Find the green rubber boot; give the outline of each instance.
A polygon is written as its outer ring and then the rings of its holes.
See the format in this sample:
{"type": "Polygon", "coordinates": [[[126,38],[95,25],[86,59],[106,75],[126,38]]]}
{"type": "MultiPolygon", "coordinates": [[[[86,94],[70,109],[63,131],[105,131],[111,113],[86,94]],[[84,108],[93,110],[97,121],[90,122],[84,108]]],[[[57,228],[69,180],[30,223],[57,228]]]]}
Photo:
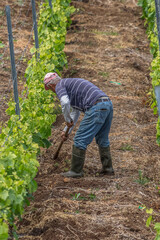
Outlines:
{"type": "Polygon", "coordinates": [[[112,160],[110,150],[110,146],[106,147],[100,147],[99,145],[99,151],[102,165],[102,169],[100,173],[101,174],[110,175],[114,175],[114,170],[112,164],[112,160]]]}
{"type": "Polygon", "coordinates": [[[78,148],[73,145],[72,152],[71,166],[71,170],[65,173],[60,174],[65,177],[70,177],[74,178],[79,177],[83,177],[84,175],[82,170],[83,170],[84,163],[85,159],[85,152],[87,151],[78,148]]]}

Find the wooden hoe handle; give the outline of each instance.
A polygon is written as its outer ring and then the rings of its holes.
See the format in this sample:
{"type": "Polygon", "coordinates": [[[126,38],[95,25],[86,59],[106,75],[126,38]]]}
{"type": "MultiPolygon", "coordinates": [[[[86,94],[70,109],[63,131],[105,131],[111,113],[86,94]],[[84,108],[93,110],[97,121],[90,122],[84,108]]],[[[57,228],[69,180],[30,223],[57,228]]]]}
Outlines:
{"type": "MultiPolygon", "coordinates": [[[[60,143],[58,148],[54,155],[53,159],[55,159],[53,160],[57,159],[58,156],[61,148],[64,142],[64,141],[63,139],[60,143]]],[[[65,133],[65,137],[69,136],[68,135],[68,134],[70,127],[67,127],[67,129],[65,133]]]]}

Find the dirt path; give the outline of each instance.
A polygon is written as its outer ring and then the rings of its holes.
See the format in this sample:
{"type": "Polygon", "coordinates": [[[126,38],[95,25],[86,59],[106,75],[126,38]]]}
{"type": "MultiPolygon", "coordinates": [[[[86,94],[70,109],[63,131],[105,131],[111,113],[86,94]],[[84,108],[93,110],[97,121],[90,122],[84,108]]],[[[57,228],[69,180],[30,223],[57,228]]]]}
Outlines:
{"type": "Polygon", "coordinates": [[[101,167],[97,147],[94,141],[88,148],[84,170],[86,176],[82,179],[65,179],[58,174],[68,170],[70,165],[72,139],[79,124],[72,133],[69,141],[65,143],[57,161],[53,161],[53,155],[60,141],[59,135],[64,125],[63,119],[60,115],[53,127],[53,132],[52,136],[53,146],[43,152],[39,159],[41,165],[36,179],[39,187],[35,194],[35,198],[30,207],[28,207],[19,228],[20,239],[27,240],[70,240],[86,240],[93,239],[100,240],[104,239],[117,240],[123,239],[134,240],[152,240],[155,236],[151,229],[145,226],[147,215],[138,207],[144,205],[154,209],[157,216],[155,220],[160,221],[158,214],[160,207],[159,195],[156,189],[160,167],[158,160],[159,156],[159,148],[156,144],[156,118],[148,105],[147,93],[151,85],[149,75],[149,69],[151,58],[149,51],[149,45],[143,24],[143,20],[140,19],[141,11],[133,1],[111,0],[91,0],[83,2],[72,2],[80,10],[73,18],[73,24],[68,32],[65,51],[68,57],[69,68],[64,71],[63,77],[81,77],[93,82],[109,95],[114,105],[114,117],[110,137],[114,168],[116,173],[114,177],[99,177],[96,173],[101,167]],[[146,185],[142,183],[147,179],[146,185]]]}
{"type": "Polygon", "coordinates": [[[18,0],[20,1],[10,0],[0,0],[0,41],[4,46],[0,48],[0,76],[1,74],[0,81],[0,133],[2,126],[9,118],[5,111],[7,108],[7,104],[13,95],[13,90],[11,72],[10,56],[8,38],[7,22],[6,17],[5,10],[5,6],[9,5],[11,10],[12,33],[13,37],[14,50],[17,76],[19,95],[19,97],[23,96],[21,95],[25,81],[26,81],[24,77],[25,70],[27,66],[27,62],[31,57],[29,50],[33,46],[32,33],[33,33],[32,28],[32,14],[31,1],[24,1],[18,0]]]}

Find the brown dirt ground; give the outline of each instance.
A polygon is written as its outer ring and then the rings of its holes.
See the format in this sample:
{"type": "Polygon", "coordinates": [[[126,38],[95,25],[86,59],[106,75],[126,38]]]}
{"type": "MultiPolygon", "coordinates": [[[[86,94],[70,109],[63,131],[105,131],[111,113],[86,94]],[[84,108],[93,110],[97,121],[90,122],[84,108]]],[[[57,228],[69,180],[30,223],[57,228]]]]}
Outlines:
{"type": "MultiPolygon", "coordinates": [[[[109,177],[105,176],[101,177],[95,173],[101,168],[97,147],[95,141],[88,147],[84,169],[85,177],[81,179],[64,179],[59,173],[68,170],[70,166],[71,152],[74,134],[77,129],[82,116],[67,142],[63,146],[57,160],[53,160],[53,156],[61,140],[60,135],[65,123],[61,115],[57,116],[57,121],[53,124],[51,140],[53,144],[49,149],[43,149],[39,157],[40,167],[36,180],[38,184],[38,189],[31,204],[26,210],[22,220],[18,225],[18,232],[21,240],[73,240],[91,239],[100,240],[104,239],[117,240],[152,240],[156,237],[153,227],[146,228],[147,214],[138,207],[144,205],[148,208],[154,208],[154,221],[160,221],[159,211],[160,207],[160,197],[156,188],[159,184],[159,173],[160,169],[159,158],[160,149],[156,144],[156,123],[157,119],[149,105],[150,100],[147,94],[151,87],[151,80],[149,76],[149,69],[152,58],[149,51],[149,45],[143,22],[141,18],[141,8],[137,7],[136,1],[118,0],[90,0],[86,1],[73,1],[73,5],[80,10],[72,17],[73,22],[67,34],[65,51],[68,58],[68,69],[64,70],[63,77],[79,77],[87,79],[95,84],[108,94],[114,104],[114,117],[110,135],[111,150],[115,172],[115,176],[109,177]],[[82,194],[78,200],[72,200],[78,193],[82,194]],[[138,170],[142,170],[142,177],[139,176],[138,170]],[[148,182],[144,184],[141,182],[147,178],[148,182]],[[115,82],[122,83],[119,86],[115,82]]],[[[2,79],[9,73],[4,70],[4,75],[2,79]]],[[[6,89],[5,83],[0,90],[6,89]]],[[[22,36],[27,39],[28,34],[22,36]]],[[[5,120],[5,115],[1,118],[5,120]]]]}
{"type": "Polygon", "coordinates": [[[17,74],[18,87],[19,93],[19,98],[21,95],[25,81],[24,75],[28,60],[31,56],[28,50],[33,46],[32,33],[33,33],[32,28],[32,14],[31,1],[23,0],[25,1],[17,0],[2,0],[0,3],[0,40],[5,46],[2,48],[0,48],[0,56],[2,57],[0,60],[0,71],[1,75],[0,82],[0,131],[2,125],[9,119],[5,111],[7,107],[7,103],[13,96],[13,90],[11,73],[9,48],[8,37],[7,24],[5,12],[5,6],[9,5],[11,10],[12,31],[13,35],[13,41],[14,47],[15,59],[17,74]]]}

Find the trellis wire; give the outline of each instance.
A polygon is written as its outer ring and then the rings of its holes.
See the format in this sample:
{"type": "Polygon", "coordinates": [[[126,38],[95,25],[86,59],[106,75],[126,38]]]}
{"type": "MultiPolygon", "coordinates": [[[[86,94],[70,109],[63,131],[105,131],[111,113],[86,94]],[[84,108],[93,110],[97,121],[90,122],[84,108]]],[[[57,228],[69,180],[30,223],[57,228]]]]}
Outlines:
{"type": "MultiPolygon", "coordinates": [[[[20,63],[20,62],[23,58],[29,43],[31,40],[31,38],[33,30],[34,28],[35,40],[35,45],[37,50],[39,47],[38,38],[37,23],[36,16],[36,12],[35,1],[33,0],[31,0],[32,6],[32,10],[33,26],[29,38],[28,42],[23,51],[20,59],[18,63],[15,65],[14,49],[13,42],[12,29],[10,13],[10,6],[6,6],[7,23],[8,29],[8,35],[10,46],[11,64],[12,72],[12,76],[14,92],[14,96],[16,104],[16,114],[18,114],[20,118],[20,112],[18,94],[17,80],[17,76],[16,67],[18,67],[20,63]]],[[[8,139],[12,132],[12,128],[11,128],[4,142],[2,147],[4,147],[6,142],[8,141],[8,139]]],[[[4,55],[8,47],[6,47],[1,58],[3,58],[4,55]]],[[[19,16],[21,15],[22,7],[22,5],[19,12],[19,16]]],[[[17,20],[13,27],[16,27],[18,21],[17,20]]],[[[49,1],[50,6],[52,9],[52,4],[50,0],[49,1]]],[[[45,1],[41,0],[41,4],[43,4],[43,2],[45,1]]],[[[31,4],[30,5],[31,7],[31,4]]],[[[29,10],[28,11],[29,13],[29,10]]]]}

